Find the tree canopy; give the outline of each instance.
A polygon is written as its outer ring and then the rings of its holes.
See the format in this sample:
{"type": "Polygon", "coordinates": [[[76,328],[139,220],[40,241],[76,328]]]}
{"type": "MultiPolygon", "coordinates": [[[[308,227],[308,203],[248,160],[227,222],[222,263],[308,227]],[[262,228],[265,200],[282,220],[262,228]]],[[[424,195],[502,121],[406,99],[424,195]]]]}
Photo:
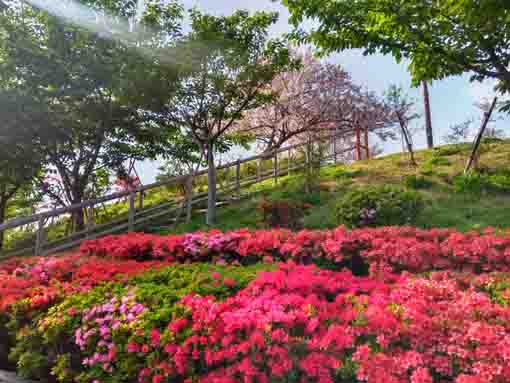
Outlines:
{"type": "Polygon", "coordinates": [[[292,56],[300,61],[300,67],[284,72],[275,77],[270,88],[273,97],[271,101],[256,109],[247,112],[243,121],[240,122],[240,131],[248,132],[254,135],[266,151],[274,150],[289,142],[296,142],[306,141],[310,135],[332,134],[353,136],[356,125],[366,125],[384,139],[390,132],[389,128],[394,124],[395,117],[390,115],[389,111],[381,100],[372,93],[366,91],[352,81],[351,77],[340,65],[323,63],[313,57],[310,51],[294,51],[292,56]]]}
{"type": "Polygon", "coordinates": [[[271,100],[272,96],[266,89],[277,74],[287,69],[291,63],[286,45],[281,41],[268,39],[268,28],[277,21],[277,13],[257,12],[251,15],[246,11],[237,11],[228,16],[214,16],[205,14],[193,9],[190,14],[191,20],[191,30],[179,43],[180,52],[189,58],[192,65],[179,75],[178,85],[173,93],[169,94],[165,108],[161,113],[168,126],[181,130],[197,147],[203,158],[207,158],[208,170],[208,223],[213,223],[216,200],[216,186],[214,153],[233,143],[242,142],[242,137],[234,129],[236,122],[242,118],[245,111],[256,108],[271,100]]]}
{"type": "MultiPolygon", "coordinates": [[[[64,206],[79,203],[84,199],[92,197],[98,175],[122,167],[127,158],[148,156],[146,141],[139,144],[147,115],[144,111],[154,107],[161,96],[157,91],[168,91],[176,78],[176,68],[161,65],[160,55],[147,55],[148,51],[159,53],[175,44],[181,21],[181,8],[176,3],[157,0],[149,1],[141,13],[135,2],[98,0],[85,2],[90,13],[74,18],[73,2],[67,3],[55,8],[42,9],[19,0],[11,0],[0,12],[1,23],[0,34],[5,35],[0,44],[0,98],[11,100],[3,140],[21,143],[20,132],[26,142],[37,142],[37,152],[41,166],[48,172],[57,172],[57,177],[46,178],[39,172],[39,185],[56,205],[64,206]],[[126,25],[130,26],[132,34],[120,33],[126,25]],[[148,33],[134,33],[138,24],[148,33]],[[153,87],[156,79],[166,86],[153,87]]],[[[76,226],[83,226],[82,212],[78,212],[76,226]]]]}
{"type": "Polygon", "coordinates": [[[414,84],[418,85],[421,81],[436,80],[470,71],[474,80],[497,79],[501,90],[507,92],[510,88],[510,51],[508,47],[510,43],[510,3],[505,0],[440,0],[282,0],[291,13],[291,21],[296,27],[307,18],[313,21],[311,30],[297,29],[293,35],[303,41],[313,43],[324,53],[354,48],[363,48],[366,54],[380,53],[392,55],[398,61],[405,59],[410,61],[409,68],[414,84]]]}

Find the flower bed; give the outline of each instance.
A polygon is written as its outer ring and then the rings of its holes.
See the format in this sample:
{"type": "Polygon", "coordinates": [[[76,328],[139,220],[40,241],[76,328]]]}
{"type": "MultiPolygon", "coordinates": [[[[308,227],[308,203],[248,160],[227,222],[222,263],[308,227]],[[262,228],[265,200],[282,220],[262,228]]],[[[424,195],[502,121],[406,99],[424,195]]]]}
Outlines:
{"type": "Polygon", "coordinates": [[[350,273],[318,269],[314,266],[287,264],[275,271],[259,273],[257,278],[247,285],[257,274],[253,266],[228,268],[216,266],[212,269],[207,265],[171,267],[92,290],[87,294],[71,296],[22,331],[14,354],[21,363],[22,371],[33,373],[51,368],[56,377],[63,382],[209,382],[227,383],[242,382],[391,382],[414,383],[437,382],[473,383],[509,381],[510,309],[494,302],[492,294],[474,288],[487,285],[484,281],[466,285],[465,274],[433,273],[429,278],[406,275],[402,276],[386,274],[383,279],[354,276],[350,273]]]}
{"type": "Polygon", "coordinates": [[[269,262],[293,260],[300,263],[316,263],[337,268],[350,267],[357,275],[370,266],[377,268],[387,266],[398,272],[402,271],[421,272],[436,270],[463,270],[478,273],[492,271],[510,271],[510,237],[496,236],[490,230],[481,234],[477,232],[463,233],[449,229],[439,229],[425,230],[409,227],[391,227],[358,229],[350,231],[340,227],[330,231],[303,231],[295,233],[287,230],[265,230],[251,231],[243,229],[225,233],[214,231],[181,235],[160,236],[145,234],[134,234],[105,237],[101,239],[85,242],[81,248],[82,254],[99,256],[110,255],[121,258],[143,260],[164,260],[170,262],[186,263],[199,261],[208,262],[242,264],[251,264],[262,261],[269,262]]]}
{"type": "Polygon", "coordinates": [[[142,263],[131,260],[120,260],[109,258],[87,257],[77,254],[64,257],[35,257],[23,259],[16,259],[0,264],[0,313],[14,303],[25,298],[30,298],[30,302],[33,309],[44,307],[66,295],[88,290],[100,283],[117,278],[121,278],[165,265],[168,262],[154,261],[142,263]]]}
{"type": "Polygon", "coordinates": [[[142,383],[235,383],[240,382],[295,383],[447,383],[510,382],[510,273],[510,238],[490,233],[460,233],[453,230],[421,230],[404,226],[374,229],[293,232],[282,230],[211,232],[162,237],[142,234],[109,237],[84,243],[80,254],[57,258],[31,258],[0,263],[0,329],[17,339],[8,347],[19,372],[30,377],[77,383],[135,382],[142,383]]]}

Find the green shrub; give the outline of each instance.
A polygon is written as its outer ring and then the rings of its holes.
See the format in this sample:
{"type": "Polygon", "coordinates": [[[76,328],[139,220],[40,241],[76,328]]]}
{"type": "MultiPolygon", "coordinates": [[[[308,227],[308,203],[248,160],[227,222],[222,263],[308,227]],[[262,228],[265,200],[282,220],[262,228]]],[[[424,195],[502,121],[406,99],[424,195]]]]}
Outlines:
{"type": "Polygon", "coordinates": [[[456,176],[453,182],[455,192],[477,196],[484,192],[492,192],[501,193],[510,192],[510,176],[506,172],[502,172],[493,174],[483,174],[471,172],[469,174],[456,176]]]}
{"type": "Polygon", "coordinates": [[[487,178],[487,185],[490,190],[498,192],[510,192],[510,175],[506,174],[494,174],[492,175],[488,175],[487,178]]]}
{"type": "Polygon", "coordinates": [[[426,162],[426,165],[433,166],[447,166],[451,165],[451,162],[446,158],[438,156],[434,156],[426,162]]]}
{"type": "Polygon", "coordinates": [[[432,166],[428,165],[425,165],[421,167],[420,172],[422,175],[427,176],[436,176],[437,174],[437,173],[432,166]]]}
{"type": "Polygon", "coordinates": [[[431,181],[426,178],[422,176],[412,175],[410,175],[405,178],[404,182],[406,187],[412,189],[418,190],[419,189],[426,189],[430,188],[433,184],[432,181],[431,181]]]}
{"type": "Polygon", "coordinates": [[[455,144],[446,146],[438,147],[434,148],[434,156],[437,157],[446,156],[450,156],[462,153],[468,151],[471,146],[470,144],[462,143],[458,143],[460,144],[455,144]]]}
{"type": "Polygon", "coordinates": [[[494,303],[504,306],[510,306],[510,275],[507,273],[503,273],[501,274],[497,274],[492,276],[490,283],[485,284],[481,286],[482,290],[486,292],[494,303]]]}
{"type": "Polygon", "coordinates": [[[338,179],[350,179],[363,176],[366,173],[361,170],[353,170],[355,171],[340,168],[334,173],[334,177],[338,179]]]}
{"type": "Polygon", "coordinates": [[[453,186],[456,193],[474,196],[479,196],[486,188],[486,180],[483,176],[478,173],[470,172],[471,173],[455,176],[453,179],[453,186]]]}
{"type": "Polygon", "coordinates": [[[411,190],[405,191],[398,188],[387,186],[365,186],[357,189],[347,194],[339,201],[336,208],[338,221],[350,227],[371,226],[400,225],[413,224],[423,208],[423,199],[419,193],[411,190]]]}
{"type": "Polygon", "coordinates": [[[482,143],[485,144],[497,144],[502,143],[506,140],[502,138],[492,137],[485,137],[482,139],[482,143]]]}

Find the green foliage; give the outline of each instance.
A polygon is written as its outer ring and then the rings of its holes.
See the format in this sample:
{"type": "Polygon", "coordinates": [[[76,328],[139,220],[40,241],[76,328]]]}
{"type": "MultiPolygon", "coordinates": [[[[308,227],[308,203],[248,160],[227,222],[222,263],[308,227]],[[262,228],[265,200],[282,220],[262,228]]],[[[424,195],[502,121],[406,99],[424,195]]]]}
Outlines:
{"type": "Polygon", "coordinates": [[[365,172],[364,172],[360,170],[353,170],[345,169],[339,168],[341,169],[336,170],[334,174],[334,177],[338,179],[351,179],[365,175],[365,172]]]}
{"type": "Polygon", "coordinates": [[[504,193],[510,192],[510,173],[502,171],[504,172],[496,172],[492,174],[486,174],[474,172],[471,172],[465,175],[459,175],[453,178],[454,192],[476,197],[480,197],[481,194],[485,192],[504,193]]]}
{"type": "Polygon", "coordinates": [[[437,172],[433,167],[427,164],[420,167],[420,173],[425,176],[437,176],[437,172]]]}
{"type": "Polygon", "coordinates": [[[183,50],[183,54],[188,54],[194,65],[189,70],[182,73],[174,93],[170,94],[166,104],[171,106],[166,112],[171,126],[184,129],[189,140],[194,139],[203,151],[207,145],[212,145],[212,150],[218,150],[218,145],[227,143],[244,144],[247,138],[232,132],[231,128],[236,121],[242,118],[243,112],[270,101],[271,97],[262,89],[264,85],[270,83],[275,75],[289,66],[289,51],[282,42],[268,40],[268,30],[277,20],[277,14],[258,11],[252,15],[245,11],[237,11],[229,16],[214,16],[201,13],[194,9],[190,14],[192,31],[181,40],[179,47],[183,50]]]}
{"type": "Polygon", "coordinates": [[[390,186],[364,186],[356,189],[345,195],[338,203],[336,208],[337,212],[338,222],[346,225],[350,227],[371,226],[400,225],[406,225],[413,224],[424,206],[423,199],[419,193],[415,191],[404,191],[398,188],[390,186]]]}
{"type": "MultiPolygon", "coordinates": [[[[137,15],[137,2],[116,0],[92,0],[85,2],[93,8],[93,17],[81,24],[79,19],[71,23],[29,3],[12,0],[0,12],[0,34],[10,36],[0,42],[0,100],[8,105],[3,125],[10,133],[14,142],[21,145],[28,138],[34,149],[36,161],[26,161],[26,156],[16,155],[17,163],[24,164],[36,173],[41,166],[46,173],[59,174],[50,181],[41,176],[38,183],[45,196],[50,198],[55,205],[66,206],[104,193],[108,186],[107,175],[123,166],[126,159],[149,157],[155,155],[140,136],[150,136],[146,125],[147,119],[154,119],[154,115],[145,111],[153,106],[157,89],[167,96],[175,79],[175,69],[162,68],[160,59],[142,52],[155,52],[173,45],[181,20],[182,8],[172,1],[150,1],[142,15],[137,15]],[[150,27],[151,33],[138,34],[136,39],[98,31],[114,30],[128,17],[136,17],[140,27],[150,27]],[[153,87],[155,78],[159,87],[153,87]]],[[[77,228],[84,225],[78,211],[75,216],[77,228]]]]}
{"type": "MultiPolygon", "coordinates": [[[[415,174],[415,170],[401,165],[405,156],[401,154],[394,154],[369,161],[357,162],[345,166],[331,165],[321,168],[321,178],[322,190],[306,194],[304,186],[304,172],[295,170],[292,175],[280,178],[277,185],[273,180],[266,180],[245,190],[251,196],[229,206],[218,210],[218,223],[213,227],[225,230],[236,229],[241,227],[260,228],[260,214],[254,214],[260,201],[261,194],[270,200],[285,199],[302,202],[307,202],[313,205],[305,217],[304,226],[308,229],[331,229],[338,225],[336,210],[337,201],[359,184],[368,183],[376,185],[394,185],[402,188],[402,182],[407,176],[415,174]],[[334,176],[338,171],[340,178],[334,176]],[[348,178],[355,174],[355,178],[348,178]]],[[[426,190],[427,202],[415,223],[418,227],[454,227],[462,231],[492,226],[500,228],[510,226],[510,205],[508,193],[500,189],[491,188],[484,198],[476,201],[454,192],[453,181],[454,175],[462,172],[471,144],[455,144],[429,150],[418,151],[414,154],[421,165],[434,156],[444,156],[452,163],[448,166],[436,167],[420,166],[417,177],[424,177],[433,183],[432,187],[426,190]]],[[[489,152],[481,158],[480,167],[487,176],[501,175],[506,177],[510,152],[510,140],[492,144],[489,152]]],[[[208,229],[200,215],[194,215],[191,224],[180,224],[175,230],[171,224],[162,220],[152,223],[151,231],[164,234],[208,229]]],[[[242,166],[243,177],[256,174],[254,166],[242,166]]],[[[262,164],[263,171],[271,172],[271,167],[269,161],[262,164]]]]}
{"type": "Polygon", "coordinates": [[[425,163],[425,166],[435,167],[436,166],[447,166],[451,165],[451,161],[446,158],[439,156],[434,156],[425,163]]]}
{"type": "Polygon", "coordinates": [[[489,175],[485,178],[487,178],[487,183],[489,190],[491,190],[497,192],[510,192],[510,174],[506,173],[507,174],[503,173],[504,174],[495,174],[489,175]]]}
{"type": "Polygon", "coordinates": [[[313,205],[317,205],[321,203],[320,191],[313,191],[308,193],[305,191],[306,187],[305,185],[306,181],[303,179],[303,175],[298,177],[293,177],[287,178],[279,182],[279,186],[275,190],[269,193],[269,200],[292,200],[296,202],[312,204],[313,205]]]}
{"type": "Polygon", "coordinates": [[[479,198],[482,193],[485,189],[486,183],[484,177],[478,173],[471,172],[465,175],[459,175],[453,178],[453,183],[454,191],[457,193],[479,198]]]}
{"type": "Polygon", "coordinates": [[[439,147],[434,148],[434,152],[433,153],[434,157],[444,157],[456,155],[460,154],[469,150],[470,146],[469,144],[459,143],[461,144],[457,144],[439,147]]]}
{"type": "Polygon", "coordinates": [[[234,128],[245,112],[270,102],[273,96],[266,88],[277,74],[296,65],[290,57],[288,48],[284,42],[268,39],[268,30],[277,20],[277,14],[268,12],[257,12],[251,15],[246,11],[239,10],[228,16],[216,16],[204,14],[196,9],[190,11],[191,32],[178,43],[183,55],[189,56],[193,66],[181,74],[175,90],[169,96],[162,113],[165,117],[168,126],[182,132],[185,137],[198,145],[201,156],[206,159],[209,170],[208,184],[207,217],[208,224],[214,224],[216,212],[216,194],[217,185],[214,154],[221,148],[226,151],[234,144],[245,144],[252,138],[240,134],[234,128]]]}
{"type": "Polygon", "coordinates": [[[500,305],[504,306],[508,306],[510,303],[510,279],[508,274],[500,274],[492,277],[490,281],[482,286],[483,291],[485,291],[490,297],[493,302],[500,305]]]}
{"type": "Polygon", "coordinates": [[[418,190],[419,189],[429,189],[433,184],[430,180],[425,177],[421,176],[414,175],[410,175],[405,177],[404,183],[407,188],[418,190]]]}
{"type": "Polygon", "coordinates": [[[504,142],[504,140],[503,138],[493,137],[484,137],[481,143],[484,144],[496,144],[504,142]]]}
{"type": "Polygon", "coordinates": [[[410,60],[409,69],[412,75],[414,86],[423,81],[439,79],[468,72],[474,73],[472,78],[478,80],[493,78],[500,80],[502,90],[508,89],[509,79],[506,63],[510,60],[510,53],[506,49],[510,42],[510,15],[508,7],[502,1],[451,0],[428,2],[420,0],[393,1],[389,0],[368,0],[362,1],[340,0],[283,0],[291,15],[290,20],[296,27],[306,19],[314,19],[313,27],[305,32],[297,29],[294,34],[299,40],[315,44],[324,53],[355,48],[364,48],[366,54],[382,53],[392,55],[397,61],[410,60]]]}

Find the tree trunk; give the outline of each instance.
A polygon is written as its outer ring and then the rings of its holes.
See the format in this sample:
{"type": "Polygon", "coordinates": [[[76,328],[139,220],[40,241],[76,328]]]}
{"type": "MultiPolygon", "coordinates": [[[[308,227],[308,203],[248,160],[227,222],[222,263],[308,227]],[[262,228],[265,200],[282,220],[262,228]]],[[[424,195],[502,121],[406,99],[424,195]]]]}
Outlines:
{"type": "MultiPolygon", "coordinates": [[[[79,208],[72,212],[72,228],[73,232],[81,231],[85,229],[85,213],[83,208],[79,208]]],[[[84,191],[80,189],[80,184],[75,184],[72,191],[73,198],[72,205],[79,204],[83,202],[84,191]]]]}
{"type": "Polygon", "coordinates": [[[212,225],[215,223],[216,213],[216,170],[214,160],[214,153],[213,142],[208,143],[207,152],[208,176],[208,191],[207,212],[206,221],[207,225],[212,225]]]}
{"type": "Polygon", "coordinates": [[[467,174],[471,168],[473,164],[478,160],[478,152],[480,144],[489,121],[495,107],[499,98],[495,97],[491,105],[489,110],[485,114],[483,122],[479,132],[476,138],[473,146],[472,151],[465,168],[464,173],[467,174]]]}
{"type": "Polygon", "coordinates": [[[396,112],[397,115],[401,129],[402,135],[404,139],[405,143],[410,154],[411,163],[413,166],[417,166],[417,164],[414,157],[414,152],[411,140],[411,138],[408,133],[407,129],[406,124],[400,113],[396,112]]]}
{"type": "MultiPolygon", "coordinates": [[[[3,198],[0,202],[0,224],[4,223],[7,210],[6,201],[4,201],[3,198]]],[[[1,230],[0,235],[0,252],[3,248],[4,240],[5,236],[5,232],[1,230]]]]}
{"type": "Polygon", "coordinates": [[[422,82],[423,90],[424,101],[425,115],[426,128],[427,144],[429,149],[434,148],[433,135],[431,116],[431,113],[429,95],[428,84],[424,81],[422,82]]]}
{"type": "MultiPolygon", "coordinates": [[[[81,208],[73,211],[72,216],[72,223],[73,231],[76,232],[84,230],[85,226],[85,223],[84,210],[81,208]]],[[[81,201],[79,202],[75,202],[77,203],[81,203],[81,201]]]]}

